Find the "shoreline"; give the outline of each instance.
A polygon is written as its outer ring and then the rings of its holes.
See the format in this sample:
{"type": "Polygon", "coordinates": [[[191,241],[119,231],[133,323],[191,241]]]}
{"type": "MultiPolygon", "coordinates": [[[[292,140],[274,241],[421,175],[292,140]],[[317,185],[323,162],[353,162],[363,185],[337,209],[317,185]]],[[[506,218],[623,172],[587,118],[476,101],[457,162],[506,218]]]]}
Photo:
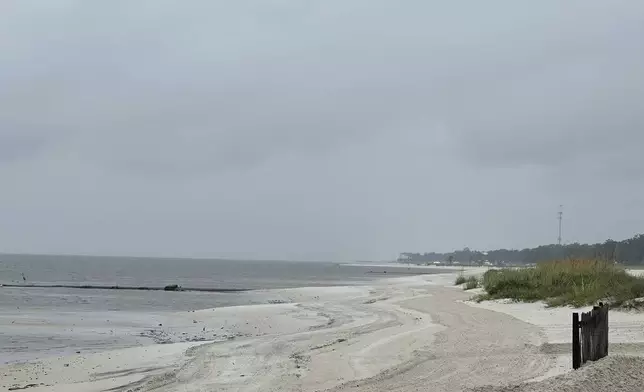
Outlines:
{"type": "Polygon", "coordinates": [[[0,282],[0,364],[13,363],[77,353],[91,353],[114,348],[121,348],[158,343],[170,343],[212,340],[223,340],[236,335],[233,331],[223,331],[216,336],[191,324],[193,320],[186,317],[187,321],[177,328],[166,328],[170,323],[166,319],[171,313],[250,304],[278,304],[298,300],[280,295],[288,288],[306,287],[367,286],[372,282],[391,276],[398,276],[397,271],[410,272],[405,268],[363,268],[345,273],[333,266],[329,274],[329,264],[319,270],[304,268],[304,281],[288,280],[277,283],[270,279],[264,282],[253,276],[248,281],[240,280],[227,281],[203,279],[177,279],[196,289],[166,290],[166,283],[172,287],[173,280],[161,280],[154,282],[143,280],[122,280],[117,283],[109,280],[102,284],[90,281],[63,281],[59,282],[35,281],[30,283],[16,282],[0,282]],[[323,273],[323,280],[310,281],[310,271],[323,273]],[[139,283],[150,283],[142,287],[133,285],[139,283]],[[353,279],[360,274],[362,279],[353,279]]]}
{"type": "MultiPolygon", "coordinates": [[[[286,303],[235,306],[165,314],[158,328],[158,339],[171,338],[168,344],[157,344],[57,357],[24,363],[0,366],[0,391],[30,385],[30,392],[50,391],[89,392],[111,389],[122,391],[174,391],[180,384],[184,391],[216,390],[220,391],[249,390],[353,391],[412,390],[422,386],[430,390],[459,391],[469,388],[536,381],[568,372],[561,361],[563,340],[557,341],[547,325],[525,316],[538,309],[523,304],[504,309],[505,303],[481,305],[468,302],[472,294],[452,285],[457,272],[438,274],[386,278],[358,286],[340,286],[261,290],[257,292],[286,303]],[[191,333],[203,341],[170,343],[191,333]]],[[[465,274],[482,274],[487,268],[465,267],[465,274]]]]}
{"type": "MultiPolygon", "coordinates": [[[[108,282],[104,284],[84,282],[0,282],[0,331],[0,365],[74,354],[79,351],[85,354],[106,350],[158,343],[168,343],[221,340],[236,336],[234,331],[222,331],[216,335],[191,324],[193,320],[186,316],[187,321],[173,329],[167,319],[171,313],[250,304],[276,304],[299,301],[280,294],[289,292],[286,288],[298,288],[296,281],[286,281],[273,288],[271,280],[267,283],[269,288],[261,288],[253,279],[245,288],[243,281],[231,283],[216,281],[213,285],[220,288],[209,290],[206,281],[194,281],[186,286],[197,287],[192,291],[184,287],[181,293],[161,287],[163,280],[155,286],[139,286],[108,282]]],[[[359,272],[370,279],[354,280],[350,276],[343,281],[301,281],[299,287],[322,287],[367,286],[372,282],[395,276],[418,276],[418,270],[407,275],[408,269],[395,264],[388,268],[362,268],[359,272]]]]}

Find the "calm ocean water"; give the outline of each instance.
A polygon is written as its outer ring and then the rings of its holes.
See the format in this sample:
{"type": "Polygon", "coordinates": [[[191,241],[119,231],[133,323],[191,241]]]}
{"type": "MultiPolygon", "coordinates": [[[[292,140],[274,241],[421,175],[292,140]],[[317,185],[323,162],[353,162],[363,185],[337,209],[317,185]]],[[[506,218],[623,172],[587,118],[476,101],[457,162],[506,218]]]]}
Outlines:
{"type": "Polygon", "coordinates": [[[305,285],[318,285],[337,284],[349,281],[361,281],[373,279],[366,274],[370,267],[344,266],[336,263],[324,262],[247,261],[240,260],[166,259],[114,257],[2,255],[0,256],[0,283],[21,282],[23,272],[30,283],[43,283],[98,284],[132,286],[162,286],[175,283],[187,287],[234,289],[258,289],[295,287],[305,285]]]}
{"type": "Polygon", "coordinates": [[[324,262],[242,261],[179,259],[110,258],[106,257],[0,255],[0,284],[23,283],[23,273],[27,283],[54,284],[80,284],[160,287],[170,284],[196,288],[245,289],[250,291],[222,293],[216,292],[173,292],[155,291],[17,287],[0,287],[0,363],[31,360],[51,356],[72,354],[77,351],[88,352],[150,343],[150,339],[140,337],[141,333],[158,327],[160,321],[168,312],[187,311],[227,306],[271,303],[271,293],[252,291],[260,289],[363,284],[378,278],[410,274],[433,273],[429,270],[404,266],[384,267],[367,263],[358,266],[324,262]]]}
{"type": "MultiPolygon", "coordinates": [[[[160,287],[171,284],[195,288],[238,289],[262,289],[359,284],[379,278],[401,274],[432,273],[426,269],[401,267],[380,267],[366,263],[362,266],[323,262],[251,261],[234,260],[178,259],[110,257],[6,255],[0,255],[0,284],[23,282],[23,273],[27,283],[54,284],[81,284],[160,287]]],[[[189,292],[178,294],[152,291],[51,289],[24,288],[14,289],[4,288],[0,297],[0,308],[20,306],[29,308],[67,310],[166,310],[177,311],[256,303],[257,299],[251,292],[229,293],[201,293],[189,292]]]]}

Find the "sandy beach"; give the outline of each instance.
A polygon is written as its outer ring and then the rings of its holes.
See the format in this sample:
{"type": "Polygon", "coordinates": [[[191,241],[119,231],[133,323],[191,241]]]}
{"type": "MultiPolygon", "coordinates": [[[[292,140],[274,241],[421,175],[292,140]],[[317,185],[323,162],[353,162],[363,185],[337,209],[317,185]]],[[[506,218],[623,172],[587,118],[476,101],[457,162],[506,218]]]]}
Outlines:
{"type": "MultiPolygon", "coordinates": [[[[569,338],[570,308],[548,309],[539,303],[521,304],[499,301],[476,303],[469,301],[472,294],[452,285],[455,273],[381,279],[366,286],[326,287],[267,290],[262,292],[281,303],[218,308],[151,316],[156,327],[147,332],[158,343],[91,353],[79,353],[0,367],[0,390],[11,390],[83,392],[102,391],[401,391],[452,391],[553,390],[571,383],[570,378],[594,378],[607,365],[613,374],[620,374],[619,369],[637,368],[638,355],[644,354],[644,314],[611,311],[610,325],[611,359],[585,366],[582,371],[570,372],[569,338]]],[[[75,333],[90,334],[97,325],[78,325],[75,333]]],[[[470,268],[467,274],[480,274],[486,269],[470,268]]],[[[34,323],[26,317],[22,324],[34,323]]],[[[641,371],[630,378],[641,377],[641,371]]]]}

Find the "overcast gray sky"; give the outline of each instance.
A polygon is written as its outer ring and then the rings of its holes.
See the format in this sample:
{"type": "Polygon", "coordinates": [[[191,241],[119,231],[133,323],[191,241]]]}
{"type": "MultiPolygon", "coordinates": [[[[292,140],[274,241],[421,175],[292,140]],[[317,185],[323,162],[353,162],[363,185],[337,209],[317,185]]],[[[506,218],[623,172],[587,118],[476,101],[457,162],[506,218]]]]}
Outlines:
{"type": "Polygon", "coordinates": [[[394,258],[401,251],[445,251],[466,246],[479,249],[532,246],[557,241],[557,206],[565,205],[564,241],[590,242],[626,238],[644,229],[644,2],[612,0],[471,1],[385,0],[239,0],[169,1],[4,0],[0,4],[0,252],[345,260],[394,258]]]}

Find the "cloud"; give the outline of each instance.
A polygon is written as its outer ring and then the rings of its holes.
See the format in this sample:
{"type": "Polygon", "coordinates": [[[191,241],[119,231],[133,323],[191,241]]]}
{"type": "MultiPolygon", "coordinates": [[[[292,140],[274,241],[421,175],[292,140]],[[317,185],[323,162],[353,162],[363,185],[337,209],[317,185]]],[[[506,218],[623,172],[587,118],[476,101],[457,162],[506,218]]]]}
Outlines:
{"type": "Polygon", "coordinates": [[[38,154],[44,147],[46,143],[46,140],[31,136],[24,131],[21,132],[0,134],[0,163],[8,164],[24,159],[28,159],[38,154]]]}
{"type": "MultiPolygon", "coordinates": [[[[0,178],[11,188],[1,198],[14,209],[9,215],[36,238],[29,240],[7,229],[4,238],[23,249],[68,250],[80,245],[41,231],[43,219],[65,222],[85,239],[86,251],[145,253],[159,245],[167,253],[229,254],[242,251],[274,257],[287,254],[388,255],[404,248],[448,249],[466,242],[472,246],[508,246],[549,241],[548,221],[521,230],[522,220],[537,219],[564,201],[577,198],[584,184],[609,182],[637,194],[644,120],[639,104],[644,99],[644,82],[640,75],[644,60],[638,39],[644,32],[644,5],[628,1],[541,1],[528,4],[506,1],[461,4],[429,1],[356,0],[315,3],[288,1],[115,1],[99,3],[68,0],[51,5],[28,0],[0,5],[0,178]],[[99,239],[119,237],[117,251],[99,239]],[[220,240],[214,246],[202,231],[216,232],[220,240]],[[97,229],[96,235],[83,234],[85,226],[97,229]],[[181,222],[176,231],[162,222],[181,222]],[[147,233],[135,242],[131,232],[147,233]],[[541,205],[528,212],[526,205],[541,205]]],[[[608,189],[588,198],[604,206],[608,189]]],[[[605,232],[589,232],[580,224],[579,231],[597,240],[605,232]]],[[[617,231],[627,233],[638,226],[635,221],[617,231]]]]}
{"type": "Polygon", "coordinates": [[[45,132],[73,133],[90,140],[87,155],[109,160],[115,156],[130,169],[189,172],[194,170],[258,165],[273,155],[296,149],[324,150],[352,139],[365,140],[380,132],[394,132],[406,122],[420,118],[447,123],[467,157],[482,165],[555,164],[570,155],[600,146],[618,130],[625,137],[635,135],[642,122],[636,104],[643,95],[638,75],[644,61],[634,38],[644,31],[632,4],[621,3],[621,8],[593,2],[562,7],[548,1],[536,6],[472,6],[479,16],[467,16],[454,6],[414,3],[403,8],[383,2],[352,2],[342,7],[330,4],[325,7],[278,2],[251,2],[229,5],[198,1],[189,6],[167,1],[99,5],[70,1],[60,10],[35,8],[17,15],[4,31],[11,36],[12,27],[24,33],[9,45],[23,49],[9,52],[4,81],[9,87],[0,98],[6,117],[15,121],[37,116],[45,132]],[[38,17],[45,28],[25,31],[19,17],[38,17]]]}

